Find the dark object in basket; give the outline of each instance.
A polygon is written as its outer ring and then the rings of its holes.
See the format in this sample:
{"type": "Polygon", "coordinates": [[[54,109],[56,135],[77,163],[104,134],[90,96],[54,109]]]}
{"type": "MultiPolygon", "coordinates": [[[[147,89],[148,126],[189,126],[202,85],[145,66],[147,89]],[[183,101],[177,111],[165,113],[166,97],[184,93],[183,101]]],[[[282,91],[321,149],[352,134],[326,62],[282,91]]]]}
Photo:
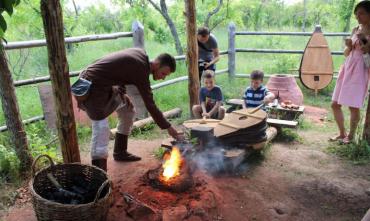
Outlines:
{"type": "Polygon", "coordinates": [[[76,163],[59,164],[55,165],[51,158],[46,155],[42,155],[35,160],[32,166],[32,170],[33,178],[30,182],[30,188],[32,197],[32,201],[36,216],[38,221],[77,221],[84,220],[105,221],[107,217],[108,212],[112,199],[112,193],[111,184],[106,173],[102,170],[93,166],[76,163]],[[56,199],[72,195],[69,193],[65,194],[57,189],[47,176],[47,174],[52,174],[63,189],[67,191],[72,192],[77,195],[82,195],[84,199],[81,201],[77,198],[71,199],[65,204],[53,201],[48,199],[49,197],[56,199]],[[35,166],[41,157],[46,157],[49,161],[51,165],[35,173],[35,166]]]}

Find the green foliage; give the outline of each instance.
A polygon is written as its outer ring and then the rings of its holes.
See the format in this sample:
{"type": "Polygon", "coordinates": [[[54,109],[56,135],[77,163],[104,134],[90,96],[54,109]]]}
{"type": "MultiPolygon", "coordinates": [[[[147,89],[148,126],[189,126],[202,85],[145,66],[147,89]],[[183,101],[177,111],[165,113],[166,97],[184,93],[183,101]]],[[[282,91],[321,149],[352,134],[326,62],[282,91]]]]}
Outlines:
{"type": "Polygon", "coordinates": [[[286,142],[290,143],[295,141],[300,143],[304,141],[303,140],[296,131],[288,128],[282,128],[280,132],[279,130],[277,137],[273,140],[280,142],[286,142]]]}
{"type": "Polygon", "coordinates": [[[327,149],[328,152],[333,153],[339,156],[350,160],[355,164],[364,164],[370,162],[370,146],[365,140],[361,140],[363,141],[351,143],[347,145],[345,145],[331,144],[327,149]]]}
{"type": "Polygon", "coordinates": [[[165,154],[167,149],[163,147],[158,147],[158,148],[153,151],[155,152],[153,152],[155,157],[158,159],[163,159],[164,154],[165,154]]]}
{"type": "Polygon", "coordinates": [[[13,8],[17,6],[20,2],[20,0],[1,0],[0,3],[0,38],[3,38],[4,34],[7,29],[7,24],[4,17],[3,13],[6,12],[10,17],[13,13],[13,8]]]}
{"type": "Polygon", "coordinates": [[[13,149],[8,148],[3,145],[0,144],[0,180],[3,180],[7,182],[12,181],[13,181],[14,178],[19,176],[19,161],[13,149]]]}

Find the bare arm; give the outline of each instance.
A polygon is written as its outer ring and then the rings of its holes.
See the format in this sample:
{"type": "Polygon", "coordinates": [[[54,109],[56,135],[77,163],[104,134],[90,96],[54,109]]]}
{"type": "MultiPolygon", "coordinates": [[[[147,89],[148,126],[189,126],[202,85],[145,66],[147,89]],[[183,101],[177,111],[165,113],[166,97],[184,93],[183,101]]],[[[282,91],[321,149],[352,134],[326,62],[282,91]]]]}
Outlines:
{"type": "Polygon", "coordinates": [[[201,102],[202,113],[207,113],[206,110],[205,102],[201,102]]]}
{"type": "Polygon", "coordinates": [[[209,66],[218,62],[220,58],[219,50],[220,49],[216,48],[214,49],[213,50],[213,55],[214,59],[208,63],[208,67],[209,66]]]}
{"type": "Polygon", "coordinates": [[[264,103],[266,104],[272,102],[274,100],[275,96],[272,92],[267,92],[267,93],[264,99],[264,103]]]}
{"type": "Polygon", "coordinates": [[[221,105],[221,101],[217,101],[216,103],[209,113],[210,117],[211,116],[218,111],[218,109],[221,105]]]}

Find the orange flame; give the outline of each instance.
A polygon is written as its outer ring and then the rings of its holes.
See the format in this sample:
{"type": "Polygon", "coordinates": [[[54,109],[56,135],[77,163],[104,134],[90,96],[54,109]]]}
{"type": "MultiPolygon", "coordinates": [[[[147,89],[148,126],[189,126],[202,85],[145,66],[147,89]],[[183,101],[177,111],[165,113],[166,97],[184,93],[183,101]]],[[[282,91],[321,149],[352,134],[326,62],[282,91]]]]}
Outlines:
{"type": "Polygon", "coordinates": [[[168,156],[163,165],[164,170],[162,175],[163,175],[165,181],[167,181],[171,178],[179,175],[180,173],[180,168],[182,160],[181,158],[181,154],[178,148],[177,147],[173,147],[169,157],[168,156]]]}

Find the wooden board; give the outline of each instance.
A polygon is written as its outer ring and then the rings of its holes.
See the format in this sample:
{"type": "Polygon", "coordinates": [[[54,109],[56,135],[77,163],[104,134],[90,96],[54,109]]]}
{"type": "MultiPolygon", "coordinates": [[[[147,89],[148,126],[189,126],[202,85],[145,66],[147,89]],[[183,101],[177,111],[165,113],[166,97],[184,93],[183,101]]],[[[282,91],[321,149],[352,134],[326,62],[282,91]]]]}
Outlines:
{"type": "Polygon", "coordinates": [[[218,124],[220,121],[221,120],[217,120],[209,119],[205,120],[205,124],[204,121],[201,119],[197,120],[189,120],[184,122],[183,124],[185,128],[190,129],[194,127],[201,126],[215,128],[218,124]],[[210,120],[212,121],[209,121],[210,120]]]}
{"type": "Polygon", "coordinates": [[[321,26],[317,26],[308,43],[302,57],[300,69],[300,80],[304,86],[310,89],[316,90],[322,89],[328,86],[331,81],[333,77],[333,62],[331,52],[328,46],[328,44],[321,30],[321,26]]]}
{"type": "Polygon", "coordinates": [[[280,127],[295,128],[297,127],[298,123],[297,121],[292,121],[276,119],[268,118],[267,120],[267,124],[270,126],[280,127]]]}
{"type": "Polygon", "coordinates": [[[247,108],[249,109],[244,109],[236,111],[233,112],[225,116],[225,118],[221,121],[218,124],[215,128],[214,133],[216,137],[219,137],[227,134],[232,133],[238,130],[250,127],[259,123],[267,117],[267,113],[265,111],[261,110],[257,110],[256,112],[252,113],[250,112],[253,112],[254,108],[247,108]]]}

